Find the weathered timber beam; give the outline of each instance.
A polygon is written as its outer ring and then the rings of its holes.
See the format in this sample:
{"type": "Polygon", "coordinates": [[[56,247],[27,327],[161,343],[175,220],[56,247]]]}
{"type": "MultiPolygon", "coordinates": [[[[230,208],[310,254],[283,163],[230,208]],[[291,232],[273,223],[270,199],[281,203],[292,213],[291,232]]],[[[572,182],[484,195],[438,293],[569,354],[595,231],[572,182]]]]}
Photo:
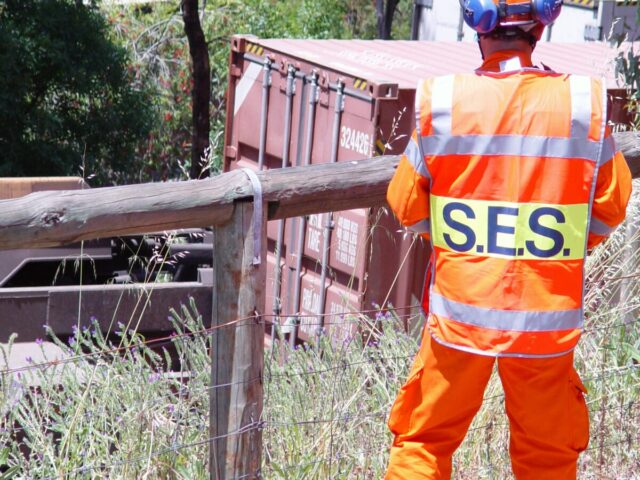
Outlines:
{"type": "MultiPolygon", "coordinates": [[[[208,179],[183,182],[158,183],[57,192],[39,192],[17,199],[0,201],[0,248],[4,249],[63,245],[77,241],[133,233],[141,233],[224,224],[231,218],[234,201],[251,199],[253,190],[248,177],[239,170],[208,179]]],[[[268,219],[275,219],[331,211],[384,205],[386,189],[398,161],[396,155],[363,160],[257,172],[263,187],[263,200],[268,203],[268,219]]],[[[640,177],[640,133],[626,132],[614,134],[618,146],[625,156],[635,179],[640,177]]]]}
{"type": "Polygon", "coordinates": [[[316,213],[379,206],[384,204],[387,187],[399,160],[398,156],[383,156],[371,159],[333,164],[323,164],[287,169],[276,169],[260,173],[260,178],[263,185],[264,198],[268,203],[268,219],[285,218],[316,213]]]}
{"type": "MultiPolygon", "coordinates": [[[[135,233],[145,233],[191,227],[202,227],[225,224],[231,218],[234,201],[253,199],[253,190],[247,175],[240,171],[232,171],[209,179],[180,182],[158,183],[68,191],[37,192],[17,199],[0,201],[0,249],[55,246],[83,240],[135,233]]],[[[258,172],[263,188],[263,199],[270,204],[270,218],[281,218],[311,213],[379,205],[384,202],[384,193],[397,163],[397,157],[380,157],[369,160],[258,172]]]]}
{"type": "Polygon", "coordinates": [[[17,199],[0,201],[0,245],[2,249],[54,246],[72,243],[76,241],[135,233],[153,232],[226,223],[232,217],[234,200],[251,194],[251,186],[242,172],[232,172],[211,179],[180,182],[155,183],[80,190],[37,192],[17,199]]]}

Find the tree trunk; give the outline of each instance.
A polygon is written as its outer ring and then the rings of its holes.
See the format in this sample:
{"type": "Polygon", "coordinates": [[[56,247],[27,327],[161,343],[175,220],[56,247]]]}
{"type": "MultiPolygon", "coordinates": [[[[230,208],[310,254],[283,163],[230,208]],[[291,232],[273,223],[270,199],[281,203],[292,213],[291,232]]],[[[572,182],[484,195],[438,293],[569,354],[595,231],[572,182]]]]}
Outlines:
{"type": "Polygon", "coordinates": [[[384,38],[384,0],[376,0],[376,7],[377,29],[377,35],[380,39],[384,38]]]}
{"type": "Polygon", "coordinates": [[[378,38],[386,40],[391,39],[391,32],[393,19],[399,0],[387,0],[386,2],[383,0],[376,0],[376,6],[378,38]]]}
{"type": "Polygon", "coordinates": [[[195,179],[209,176],[209,171],[205,169],[204,155],[209,145],[210,121],[209,108],[211,96],[210,75],[210,68],[207,44],[200,22],[198,14],[198,0],[182,0],[182,12],[185,29],[189,45],[189,49],[192,61],[193,75],[192,102],[192,121],[193,125],[192,138],[190,178],[195,179]]]}

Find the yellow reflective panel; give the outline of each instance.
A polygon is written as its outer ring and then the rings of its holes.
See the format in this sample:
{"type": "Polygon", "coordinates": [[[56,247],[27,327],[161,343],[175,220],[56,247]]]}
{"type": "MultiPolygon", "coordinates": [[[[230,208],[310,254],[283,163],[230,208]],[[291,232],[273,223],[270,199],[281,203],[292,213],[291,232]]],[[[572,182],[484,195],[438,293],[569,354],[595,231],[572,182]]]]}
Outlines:
{"type": "Polygon", "coordinates": [[[584,257],[584,253],[588,214],[588,204],[561,205],[534,203],[520,203],[458,199],[431,195],[431,218],[432,238],[435,246],[451,251],[474,254],[480,256],[495,256],[503,258],[535,259],[540,260],[579,259],[584,257]]]}

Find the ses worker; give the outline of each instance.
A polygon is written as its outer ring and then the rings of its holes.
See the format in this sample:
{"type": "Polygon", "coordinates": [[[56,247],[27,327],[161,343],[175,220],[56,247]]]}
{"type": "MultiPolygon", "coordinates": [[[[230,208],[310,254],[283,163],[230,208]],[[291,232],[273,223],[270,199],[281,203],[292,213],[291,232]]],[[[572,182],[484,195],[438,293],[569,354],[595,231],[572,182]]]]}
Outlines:
{"type": "Polygon", "coordinates": [[[401,389],[390,413],[389,426],[394,435],[386,480],[449,479],[453,457],[482,403],[483,393],[496,361],[506,397],[506,409],[510,424],[510,453],[516,479],[549,480],[575,479],[578,456],[588,445],[589,429],[584,387],[573,365],[573,351],[582,333],[584,266],[587,250],[599,244],[623,221],[631,189],[631,175],[622,154],[617,150],[606,122],[607,93],[603,80],[533,68],[531,55],[544,29],[560,15],[562,0],[461,0],[465,21],[477,32],[484,63],[473,73],[422,80],[416,91],[416,128],[389,187],[386,199],[403,225],[431,240],[433,254],[428,270],[423,305],[428,318],[422,345],[405,384],[401,389]]]}

